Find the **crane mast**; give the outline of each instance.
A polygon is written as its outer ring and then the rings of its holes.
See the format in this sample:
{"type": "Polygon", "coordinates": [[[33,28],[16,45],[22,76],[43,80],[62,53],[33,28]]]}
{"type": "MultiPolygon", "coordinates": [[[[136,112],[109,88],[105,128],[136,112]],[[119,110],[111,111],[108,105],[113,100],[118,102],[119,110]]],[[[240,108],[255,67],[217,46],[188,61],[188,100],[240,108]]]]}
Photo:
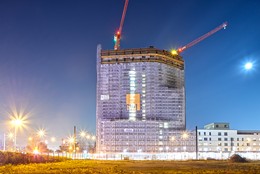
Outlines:
{"type": "Polygon", "coordinates": [[[178,54],[191,47],[205,39],[210,36],[222,29],[225,29],[228,24],[229,23],[225,22],[224,23],[214,29],[198,38],[189,43],[188,44],[177,49],[177,54],[178,54]]]}
{"type": "Polygon", "coordinates": [[[123,26],[126,13],[128,5],[128,1],[130,0],[125,0],[124,8],[123,11],[121,19],[120,26],[117,32],[115,33],[114,38],[115,45],[114,46],[114,50],[119,50],[120,48],[120,43],[122,31],[123,26]]]}

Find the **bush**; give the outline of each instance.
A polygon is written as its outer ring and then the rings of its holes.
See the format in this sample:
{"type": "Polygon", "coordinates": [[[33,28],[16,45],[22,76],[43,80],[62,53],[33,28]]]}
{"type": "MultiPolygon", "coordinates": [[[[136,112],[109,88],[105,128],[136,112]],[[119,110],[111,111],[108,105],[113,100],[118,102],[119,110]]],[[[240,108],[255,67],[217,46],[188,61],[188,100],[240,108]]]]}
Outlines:
{"type": "Polygon", "coordinates": [[[246,158],[244,158],[237,154],[235,154],[233,155],[229,158],[230,163],[231,162],[238,162],[242,163],[243,162],[247,162],[246,158]]]}
{"type": "Polygon", "coordinates": [[[34,163],[38,163],[55,162],[63,161],[67,158],[61,157],[57,157],[42,155],[36,155],[27,153],[27,154],[20,153],[16,152],[1,152],[0,150],[0,165],[11,164],[23,164],[34,163]]]}

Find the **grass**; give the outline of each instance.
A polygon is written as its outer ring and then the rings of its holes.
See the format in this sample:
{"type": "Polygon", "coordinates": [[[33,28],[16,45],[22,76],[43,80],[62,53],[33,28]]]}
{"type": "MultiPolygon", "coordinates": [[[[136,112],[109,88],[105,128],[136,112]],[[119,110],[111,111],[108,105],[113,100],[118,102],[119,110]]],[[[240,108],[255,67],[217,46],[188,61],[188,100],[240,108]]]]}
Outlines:
{"type": "Polygon", "coordinates": [[[111,173],[120,174],[157,174],[155,173],[164,174],[214,174],[212,173],[221,174],[238,174],[236,173],[256,174],[260,172],[260,161],[254,161],[246,163],[231,163],[227,161],[162,161],[109,161],[87,160],[69,160],[62,162],[38,164],[6,165],[0,167],[0,174],[13,174],[17,173],[21,174],[25,173],[30,174],[28,173],[48,174],[52,173],[73,174],[92,174],[96,173],[101,174],[113,174],[111,173]]]}

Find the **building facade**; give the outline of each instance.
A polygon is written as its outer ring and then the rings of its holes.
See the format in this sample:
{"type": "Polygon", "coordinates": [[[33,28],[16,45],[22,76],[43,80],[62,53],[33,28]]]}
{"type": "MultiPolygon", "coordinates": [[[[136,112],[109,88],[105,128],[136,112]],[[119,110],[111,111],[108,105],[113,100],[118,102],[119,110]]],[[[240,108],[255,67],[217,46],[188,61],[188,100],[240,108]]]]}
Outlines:
{"type": "Polygon", "coordinates": [[[260,131],[256,131],[250,130],[251,131],[241,130],[236,130],[230,129],[229,123],[212,123],[207,125],[206,126],[205,124],[204,129],[198,129],[198,148],[199,152],[226,152],[235,153],[250,152],[254,152],[259,153],[260,151],[260,131]]]}
{"type": "Polygon", "coordinates": [[[160,50],[153,47],[145,48],[118,50],[102,50],[100,44],[97,49],[97,94],[96,98],[97,148],[97,153],[147,152],[160,152],[173,150],[173,137],[177,137],[182,135],[186,128],[185,111],[185,95],[184,72],[184,62],[181,56],[177,55],[173,55],[169,52],[164,50],[160,50]]]}

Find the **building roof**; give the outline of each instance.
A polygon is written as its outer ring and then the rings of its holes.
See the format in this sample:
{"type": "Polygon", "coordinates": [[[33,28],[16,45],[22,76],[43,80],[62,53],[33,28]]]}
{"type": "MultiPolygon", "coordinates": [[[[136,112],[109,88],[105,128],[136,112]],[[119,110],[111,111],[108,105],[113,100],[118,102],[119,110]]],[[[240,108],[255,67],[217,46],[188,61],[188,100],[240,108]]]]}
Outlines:
{"type": "Polygon", "coordinates": [[[176,54],[175,55],[170,53],[169,51],[163,50],[158,49],[153,47],[148,47],[150,48],[135,48],[131,49],[113,50],[102,50],[101,53],[101,63],[104,64],[124,63],[139,62],[157,62],[162,63],[176,67],[182,70],[184,69],[184,61],[180,55],[176,54]]]}

